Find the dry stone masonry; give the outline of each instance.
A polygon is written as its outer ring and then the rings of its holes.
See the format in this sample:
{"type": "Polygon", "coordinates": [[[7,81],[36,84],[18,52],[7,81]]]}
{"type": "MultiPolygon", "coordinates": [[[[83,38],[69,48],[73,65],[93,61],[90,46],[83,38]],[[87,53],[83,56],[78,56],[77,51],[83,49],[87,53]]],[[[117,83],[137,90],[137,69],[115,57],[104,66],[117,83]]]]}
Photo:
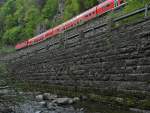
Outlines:
{"type": "Polygon", "coordinates": [[[150,92],[150,19],[144,19],[136,23],[130,25],[126,25],[112,29],[109,29],[110,25],[105,25],[98,29],[94,29],[87,33],[81,32],[87,29],[92,28],[105,22],[107,22],[104,15],[101,20],[98,18],[74,29],[68,31],[55,37],[41,43],[25,49],[15,52],[5,58],[9,60],[9,65],[11,69],[12,76],[16,76],[18,80],[26,81],[30,81],[34,83],[47,83],[51,85],[66,86],[83,88],[87,88],[103,90],[110,90],[114,89],[118,91],[131,92],[150,92]],[[70,37],[72,36],[80,32],[79,36],[70,37]]]}

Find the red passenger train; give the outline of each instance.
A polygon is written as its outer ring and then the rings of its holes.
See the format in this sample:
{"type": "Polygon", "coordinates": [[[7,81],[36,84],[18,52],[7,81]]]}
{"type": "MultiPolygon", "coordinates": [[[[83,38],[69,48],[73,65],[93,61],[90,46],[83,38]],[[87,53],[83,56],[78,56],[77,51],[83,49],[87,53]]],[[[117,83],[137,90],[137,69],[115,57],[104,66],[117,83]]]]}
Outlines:
{"type": "Polygon", "coordinates": [[[106,0],[106,1],[90,9],[75,17],[63,23],[62,24],[50,29],[47,31],[39,35],[27,40],[23,42],[19,43],[15,46],[16,50],[18,50],[35,44],[47,39],[48,38],[50,38],[64,31],[74,27],[81,24],[82,23],[90,20],[105,13],[105,12],[110,11],[117,7],[121,6],[125,1],[126,0],[106,0]]]}

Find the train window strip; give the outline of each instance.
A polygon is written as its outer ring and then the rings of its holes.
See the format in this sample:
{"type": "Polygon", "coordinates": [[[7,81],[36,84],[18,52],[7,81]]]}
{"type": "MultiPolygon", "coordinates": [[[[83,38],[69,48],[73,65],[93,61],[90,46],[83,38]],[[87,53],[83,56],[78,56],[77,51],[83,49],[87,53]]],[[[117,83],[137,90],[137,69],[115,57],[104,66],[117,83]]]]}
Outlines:
{"type": "Polygon", "coordinates": [[[86,17],[87,19],[87,17],[95,14],[97,12],[94,11],[90,13],[85,15],[84,17],[86,17]]]}
{"type": "Polygon", "coordinates": [[[85,15],[85,17],[88,17],[88,15],[85,15]]]}
{"type": "Polygon", "coordinates": [[[110,6],[111,4],[112,3],[108,3],[106,4],[101,8],[106,8],[110,6]]]}

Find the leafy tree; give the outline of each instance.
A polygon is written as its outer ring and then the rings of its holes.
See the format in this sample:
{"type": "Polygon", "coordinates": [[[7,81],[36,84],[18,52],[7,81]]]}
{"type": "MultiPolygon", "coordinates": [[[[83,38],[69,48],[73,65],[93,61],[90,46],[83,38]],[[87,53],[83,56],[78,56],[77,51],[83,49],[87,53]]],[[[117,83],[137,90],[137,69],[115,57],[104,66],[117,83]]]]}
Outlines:
{"type": "Polygon", "coordinates": [[[14,0],[8,0],[1,9],[1,14],[3,14],[3,16],[4,16],[14,13],[14,12],[16,9],[16,1],[14,0]]]}
{"type": "Polygon", "coordinates": [[[9,0],[3,5],[4,6],[0,8],[0,39],[1,39],[3,35],[7,28],[9,28],[15,24],[15,20],[13,16],[12,16],[14,11],[16,10],[15,0],[9,0]]]}
{"type": "Polygon", "coordinates": [[[47,0],[47,1],[42,11],[44,18],[51,19],[53,18],[57,11],[58,7],[58,0],[47,0]]]}
{"type": "Polygon", "coordinates": [[[83,11],[88,9],[92,7],[97,4],[98,4],[98,1],[96,0],[86,0],[82,1],[84,0],[79,0],[81,7],[82,12],[83,11]]]}
{"type": "Polygon", "coordinates": [[[65,4],[66,6],[64,12],[64,19],[65,21],[72,17],[76,15],[80,12],[80,9],[79,0],[66,0],[65,4]]]}
{"type": "Polygon", "coordinates": [[[19,27],[14,27],[10,29],[5,32],[2,38],[4,42],[5,43],[9,45],[13,45],[14,44],[18,41],[20,40],[18,34],[20,34],[21,30],[21,28],[19,27]]]}
{"type": "Polygon", "coordinates": [[[35,30],[37,25],[42,21],[42,17],[39,16],[40,14],[39,10],[35,7],[34,6],[32,7],[26,12],[25,17],[24,19],[26,23],[25,26],[25,31],[27,34],[29,38],[35,35],[35,30]]]}
{"type": "Polygon", "coordinates": [[[41,33],[38,31],[37,33],[37,29],[40,26],[44,25],[47,29],[63,22],[78,14],[86,9],[87,9],[91,7],[95,4],[97,0],[66,0],[65,3],[64,15],[62,19],[58,19],[57,21],[54,21],[55,16],[58,12],[59,0],[13,0],[7,0],[4,5],[0,7],[0,41],[5,43],[9,45],[10,44],[12,45],[18,42],[19,41],[27,39],[32,37],[35,35],[41,33]]]}

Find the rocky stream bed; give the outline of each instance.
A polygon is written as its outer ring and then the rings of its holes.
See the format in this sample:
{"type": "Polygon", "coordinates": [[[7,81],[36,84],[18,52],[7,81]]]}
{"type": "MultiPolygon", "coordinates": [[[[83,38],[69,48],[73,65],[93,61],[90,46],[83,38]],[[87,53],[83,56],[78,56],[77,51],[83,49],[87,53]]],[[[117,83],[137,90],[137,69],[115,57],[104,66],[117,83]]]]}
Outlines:
{"type": "Polygon", "coordinates": [[[6,81],[2,79],[0,81],[0,113],[150,113],[149,111],[141,110],[133,108],[132,108],[129,110],[124,110],[117,108],[111,107],[113,106],[108,104],[99,103],[88,101],[88,98],[85,96],[78,97],[74,97],[70,98],[71,97],[61,96],[56,94],[36,92],[22,92],[15,89],[17,88],[15,88],[10,85],[8,85],[6,81]]]}
{"type": "Polygon", "coordinates": [[[131,109],[132,111],[121,110],[112,108],[108,105],[99,104],[92,102],[91,103],[81,99],[83,99],[84,98],[75,97],[71,98],[67,97],[61,97],[55,94],[35,92],[17,92],[8,87],[4,86],[6,87],[3,86],[3,89],[1,86],[0,93],[0,113],[150,113],[149,111],[140,111],[136,109],[131,109]]]}

